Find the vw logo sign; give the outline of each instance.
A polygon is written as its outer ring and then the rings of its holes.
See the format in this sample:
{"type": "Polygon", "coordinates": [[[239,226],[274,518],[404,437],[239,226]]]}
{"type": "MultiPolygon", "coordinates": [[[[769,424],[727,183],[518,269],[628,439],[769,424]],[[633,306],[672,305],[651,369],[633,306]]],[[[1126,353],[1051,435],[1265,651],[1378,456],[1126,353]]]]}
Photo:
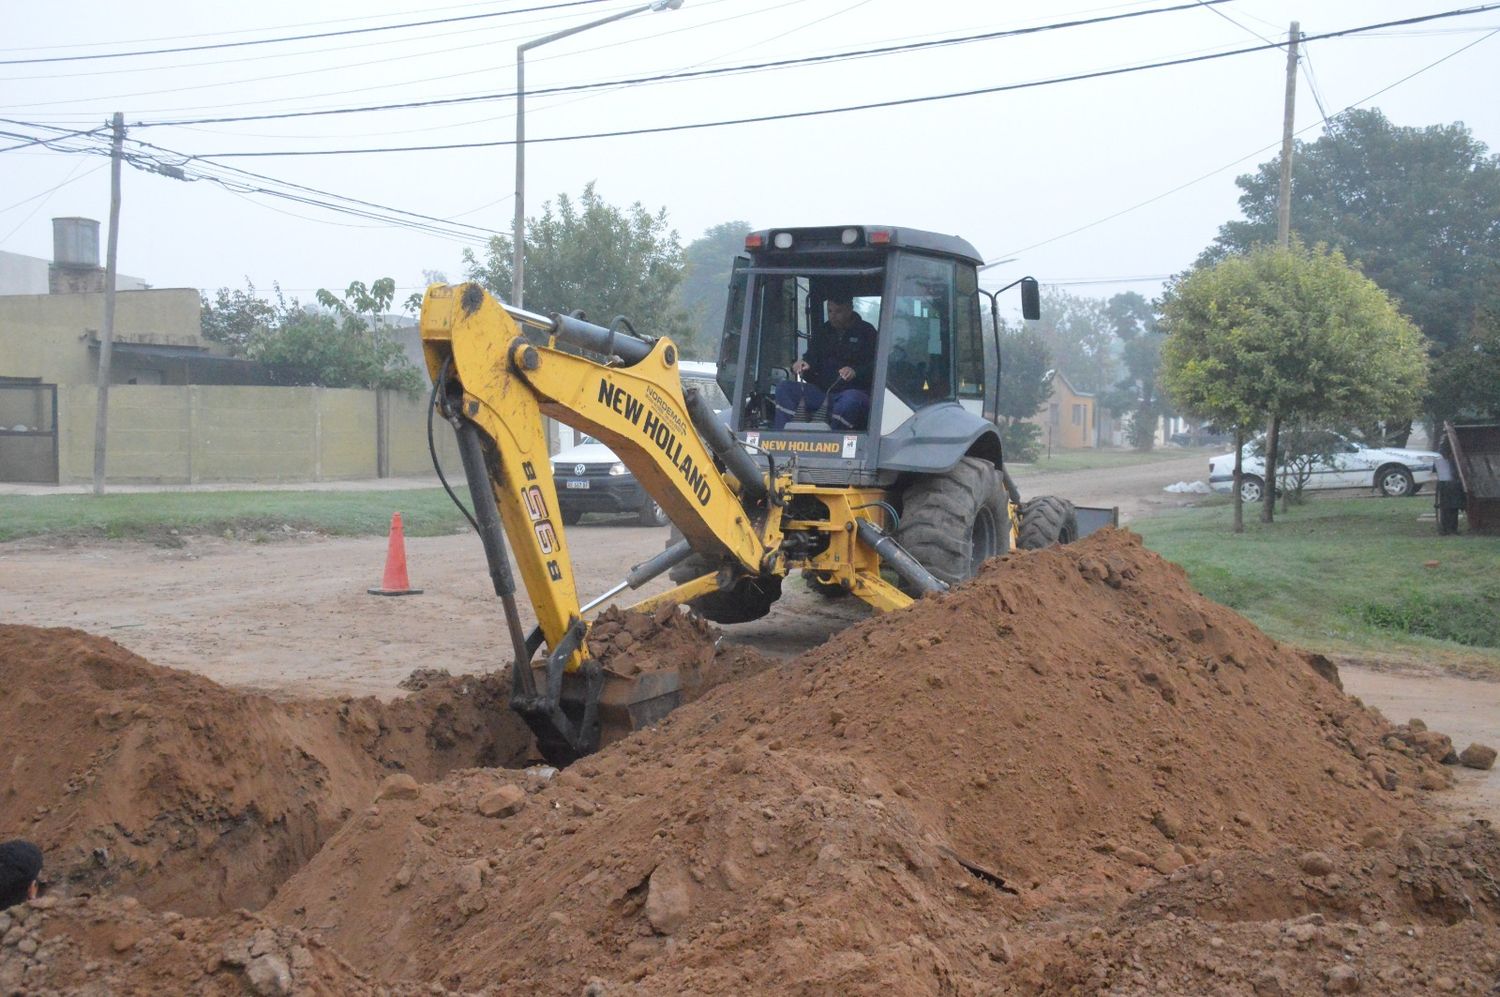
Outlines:
{"type": "Polygon", "coordinates": [[[586,464],[580,463],[575,465],[575,474],[580,475],[584,475],[586,471],[586,464]]]}

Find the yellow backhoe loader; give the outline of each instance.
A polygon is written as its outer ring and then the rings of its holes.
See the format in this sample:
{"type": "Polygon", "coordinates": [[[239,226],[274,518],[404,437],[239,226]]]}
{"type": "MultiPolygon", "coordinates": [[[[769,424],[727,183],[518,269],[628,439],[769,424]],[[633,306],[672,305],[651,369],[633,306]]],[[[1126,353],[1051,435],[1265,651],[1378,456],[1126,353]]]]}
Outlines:
{"type": "MultiPolygon", "coordinates": [[[[683,603],[722,624],[752,620],[767,613],[788,575],[798,571],[820,595],[856,597],[885,612],[971,576],[983,560],[1012,548],[1070,541],[1079,534],[1077,510],[1049,497],[1024,504],[1005,470],[995,412],[1000,366],[998,338],[984,331],[978,283],[979,254],[959,238],[882,225],[767,230],[750,234],[733,271],[717,375],[731,408],[716,412],[698,390],[683,389],[673,342],[637,334],[624,318],[602,327],[577,314],[537,314],[500,303],[476,284],[432,286],[424,296],[420,331],[437,413],[453,425],[495,591],[502,601],[514,651],[512,707],[526,720],[547,760],[561,765],[598,749],[602,726],[637,727],[657,720],[678,703],[677,676],[658,672],[627,679],[607,674],[588,653],[588,611],[668,571],[677,585],[636,608],[683,603]],[[668,516],[680,538],[586,606],[576,590],[543,419],[552,417],[607,444],[668,516]],[[539,624],[528,635],[520,622],[506,539],[539,624]]],[[[1020,280],[1024,313],[1036,316],[1037,285],[1020,280]]]]}

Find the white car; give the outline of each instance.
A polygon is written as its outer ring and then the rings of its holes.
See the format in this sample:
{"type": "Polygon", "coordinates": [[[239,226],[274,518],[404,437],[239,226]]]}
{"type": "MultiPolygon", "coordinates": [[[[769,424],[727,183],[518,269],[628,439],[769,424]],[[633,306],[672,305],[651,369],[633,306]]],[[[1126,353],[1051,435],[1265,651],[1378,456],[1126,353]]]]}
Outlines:
{"type": "MultiPolygon", "coordinates": [[[[1374,488],[1390,498],[1413,495],[1425,484],[1435,479],[1435,463],[1439,455],[1432,451],[1392,448],[1373,448],[1337,436],[1327,457],[1309,458],[1294,473],[1306,476],[1305,489],[1374,488]]],[[[1265,480],[1264,458],[1248,445],[1244,450],[1240,494],[1245,502],[1259,502],[1264,494],[1265,480]]],[[[1211,457],[1209,464],[1209,484],[1215,491],[1228,494],[1233,488],[1234,453],[1211,457]]]]}

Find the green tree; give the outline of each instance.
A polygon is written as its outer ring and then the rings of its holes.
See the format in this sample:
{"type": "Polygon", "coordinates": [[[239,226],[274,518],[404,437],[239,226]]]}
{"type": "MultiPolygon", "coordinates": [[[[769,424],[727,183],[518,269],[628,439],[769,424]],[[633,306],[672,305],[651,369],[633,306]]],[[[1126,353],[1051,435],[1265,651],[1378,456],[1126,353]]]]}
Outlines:
{"type": "Polygon", "coordinates": [[[1156,428],[1162,416],[1171,412],[1159,380],[1160,353],[1163,339],[1153,307],[1143,296],[1133,291],[1113,295],[1106,304],[1105,311],[1122,346],[1120,358],[1125,368],[1124,376],[1102,396],[1103,404],[1113,412],[1130,412],[1129,434],[1133,446],[1140,450],[1151,450],[1154,445],[1156,428]]]}
{"type": "MultiPolygon", "coordinates": [[[[1340,252],[1294,244],[1290,249],[1264,247],[1197,268],[1170,284],[1162,303],[1162,375],[1169,395],[1179,409],[1236,429],[1240,444],[1247,428],[1271,418],[1307,425],[1367,420],[1373,411],[1404,419],[1415,413],[1427,384],[1427,361],[1421,334],[1396,308],[1389,296],[1351,266],[1340,252]]],[[[1236,530],[1241,529],[1238,460],[1234,492],[1236,530]]],[[[1268,467],[1277,467],[1274,441],[1268,441],[1268,467]]],[[[1274,501],[1274,479],[1265,490],[1267,503],[1274,501]]]]}
{"type": "Polygon", "coordinates": [[[1456,419],[1500,419],[1500,295],[1487,297],[1472,326],[1444,356],[1444,361],[1433,372],[1432,415],[1439,422],[1456,419]]]}
{"type": "Polygon", "coordinates": [[[1054,370],[1050,353],[1041,335],[1036,329],[1023,326],[1019,328],[1002,327],[1000,339],[1001,370],[996,413],[1002,420],[1002,445],[1009,460],[1034,461],[1040,456],[1040,427],[1026,420],[1044,408],[1053,391],[1054,370]]]}
{"type": "MultiPolygon", "coordinates": [[[[217,289],[214,301],[210,302],[206,295],[200,295],[201,304],[200,323],[201,333],[205,339],[225,344],[228,348],[231,356],[244,356],[250,342],[259,333],[274,326],[278,320],[278,308],[260,296],[253,284],[246,278],[246,290],[217,289]]],[[[282,300],[279,285],[276,289],[277,300],[282,300]]]]}
{"type": "MultiPolygon", "coordinates": [[[[1470,333],[1483,310],[1494,308],[1500,275],[1500,160],[1462,124],[1403,127],[1393,125],[1377,108],[1349,111],[1330,121],[1324,134],[1312,143],[1298,143],[1294,152],[1291,215],[1293,231],[1307,244],[1325,243],[1343,251],[1376,284],[1390,293],[1432,343],[1436,388],[1483,392],[1483,384],[1444,373],[1448,363],[1463,364],[1466,359],[1451,351],[1470,333]]],[[[1201,262],[1210,262],[1275,241],[1279,157],[1238,178],[1244,219],[1226,223],[1201,262]]],[[[1426,400],[1426,410],[1470,407],[1469,395],[1451,397],[1436,389],[1426,400]]]]}
{"type": "Polygon", "coordinates": [[[1114,367],[1114,334],[1106,303],[1101,299],[1077,296],[1049,288],[1043,295],[1042,318],[1034,325],[1050,353],[1056,366],[1079,391],[1100,393],[1112,383],[1114,367]]]}
{"type": "Polygon", "coordinates": [[[388,312],[396,287],[391,278],[383,278],[368,286],[353,281],[342,298],[320,289],[316,295],[325,312],[305,307],[294,299],[288,302],[277,287],[275,304],[260,297],[249,283],[245,292],[220,289],[213,304],[204,301],[204,337],[228,343],[232,352],[268,366],[277,384],[395,389],[414,394],[420,389],[423,377],[388,331],[388,312]]]}
{"type": "Polygon", "coordinates": [[[716,359],[716,348],[722,332],[730,278],[735,258],[744,254],[744,237],[751,229],[750,222],[735,220],[716,225],[705,231],[704,235],[688,244],[683,252],[684,274],[677,292],[677,302],[694,332],[693,343],[701,346],[706,359],[716,359]]]}
{"type": "MultiPolygon", "coordinates": [[[[683,256],[677,233],[669,227],[665,208],[652,215],[637,202],[624,210],[603,201],[590,181],[576,202],[565,193],[546,203],[541,216],[528,219],[525,252],[525,307],[536,312],[583,310],[592,321],[607,325],[617,316],[626,316],[641,334],[670,336],[690,356],[694,345],[691,327],[674,294],[683,276],[683,256]]],[[[492,237],[482,260],[469,249],[464,252],[465,279],[481,283],[502,300],[511,296],[513,242],[505,236],[492,237]]]]}

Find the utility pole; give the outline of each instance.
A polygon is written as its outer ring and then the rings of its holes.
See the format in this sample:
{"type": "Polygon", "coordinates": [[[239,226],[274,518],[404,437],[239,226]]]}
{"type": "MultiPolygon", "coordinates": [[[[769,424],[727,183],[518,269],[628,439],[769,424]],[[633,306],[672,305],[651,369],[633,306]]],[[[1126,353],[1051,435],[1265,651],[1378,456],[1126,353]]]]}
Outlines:
{"type": "Polygon", "coordinates": [[[113,136],[111,172],[111,196],[104,290],[104,317],[101,333],[93,472],[93,492],[96,496],[104,494],[106,455],[108,391],[111,377],[112,349],[116,300],[116,272],[119,220],[121,200],[121,171],[124,131],[123,114],[116,111],[112,118],[113,136]]]}
{"type": "Polygon", "coordinates": [[[1283,137],[1280,163],[1278,213],[1278,243],[1283,249],[1290,246],[1290,209],[1295,105],[1299,38],[1300,40],[1299,22],[1293,21],[1290,25],[1285,89],[1283,137]]]}
{"type": "MultiPolygon", "coordinates": [[[[1294,21],[1290,23],[1287,51],[1283,136],[1280,165],[1278,208],[1278,244],[1284,249],[1289,249],[1291,232],[1290,221],[1293,143],[1299,36],[1299,22],[1294,21]]],[[[1279,413],[1273,413],[1268,422],[1266,442],[1264,492],[1262,498],[1261,521],[1267,523],[1273,522],[1276,497],[1279,461],[1279,413]]]]}

